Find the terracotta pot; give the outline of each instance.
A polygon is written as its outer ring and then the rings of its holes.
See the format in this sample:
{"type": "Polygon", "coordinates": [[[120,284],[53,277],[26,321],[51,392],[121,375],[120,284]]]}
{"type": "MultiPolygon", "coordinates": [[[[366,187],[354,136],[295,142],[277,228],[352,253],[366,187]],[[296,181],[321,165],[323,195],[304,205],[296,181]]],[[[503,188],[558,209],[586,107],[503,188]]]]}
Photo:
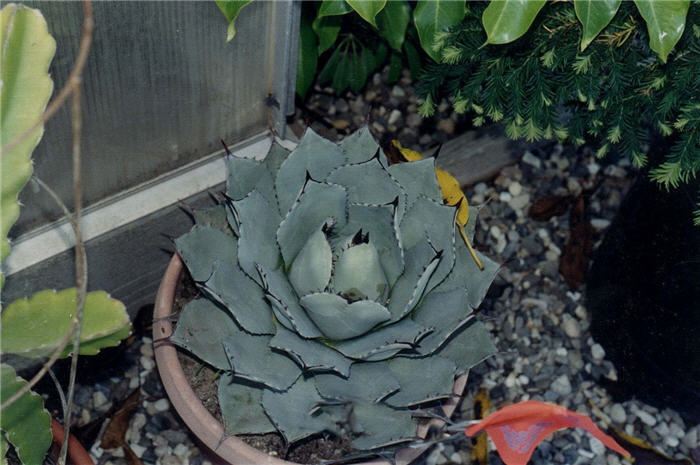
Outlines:
{"type": "MultiPolygon", "coordinates": [[[[94,465],[94,462],[88,453],[79,441],[73,435],[69,435],[68,442],[68,454],[70,461],[73,465],[94,465]]],[[[52,418],[51,421],[51,428],[54,442],[58,447],[59,451],[64,438],[65,432],[63,426],[56,420],[52,418]]]]}
{"type": "MultiPolygon", "coordinates": [[[[154,350],[157,367],[166,391],[172,404],[190,429],[205,445],[226,462],[237,465],[249,464],[254,465],[291,465],[291,462],[276,458],[250,446],[234,436],[227,437],[224,441],[224,426],[209,413],[192,389],[188,382],[178,359],[176,347],[164,340],[173,333],[173,324],[168,318],[172,312],[176,288],[183,267],[181,259],[175,253],[159,286],[155,302],[153,332],[154,350]]],[[[452,415],[462,394],[466,384],[467,374],[463,374],[456,379],[453,391],[455,395],[443,403],[443,410],[448,417],[452,415]]],[[[424,452],[425,448],[405,448],[397,452],[396,461],[397,465],[407,465],[424,452]]],[[[443,421],[432,420],[419,426],[417,432],[419,437],[424,437],[430,426],[442,427],[443,421]]],[[[386,460],[373,460],[365,465],[391,465],[386,460]]]]}

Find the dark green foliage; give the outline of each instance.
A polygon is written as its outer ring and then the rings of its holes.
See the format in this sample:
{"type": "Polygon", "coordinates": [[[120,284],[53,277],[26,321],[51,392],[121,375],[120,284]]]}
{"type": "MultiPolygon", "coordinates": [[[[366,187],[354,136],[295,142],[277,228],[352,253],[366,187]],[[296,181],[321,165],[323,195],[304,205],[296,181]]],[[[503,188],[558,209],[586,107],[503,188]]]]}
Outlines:
{"type": "Polygon", "coordinates": [[[458,113],[472,113],[474,126],[488,121],[502,122],[509,137],[530,139],[553,138],[579,145],[587,141],[596,143],[599,158],[613,150],[630,157],[635,166],[640,167],[650,164],[651,177],[668,189],[695,177],[700,169],[700,78],[700,6],[696,1],[689,9],[685,32],[664,65],[650,48],[645,24],[632,2],[623,2],[613,20],[582,53],[579,49],[582,31],[571,3],[563,2],[555,3],[542,10],[526,35],[512,43],[504,45],[488,45],[480,18],[487,3],[473,2],[463,22],[438,38],[443,63],[428,64],[417,86],[418,92],[425,100],[421,107],[422,115],[430,115],[441,97],[449,97],[458,113]],[[648,153],[649,139],[654,133],[666,137],[670,150],[662,155],[648,153]],[[649,164],[647,156],[655,157],[649,164]]]}

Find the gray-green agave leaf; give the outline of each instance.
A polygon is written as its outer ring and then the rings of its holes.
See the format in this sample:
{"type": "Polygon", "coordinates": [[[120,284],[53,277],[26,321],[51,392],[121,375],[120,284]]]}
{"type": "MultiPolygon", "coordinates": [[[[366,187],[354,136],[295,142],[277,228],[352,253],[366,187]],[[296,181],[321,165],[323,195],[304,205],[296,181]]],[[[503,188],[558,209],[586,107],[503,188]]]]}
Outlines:
{"type": "MultiPolygon", "coordinates": [[[[483,299],[499,265],[479,254],[485,270],[479,270],[455,227],[456,207],[444,206],[433,159],[390,165],[367,127],[335,144],[308,130],[292,153],[274,143],[264,161],[229,156],[225,203],[196,215],[197,227],[176,241],[177,249],[207,300],[200,299],[186,305],[172,340],[205,362],[225,371],[219,383],[219,399],[227,434],[265,433],[276,429],[289,443],[323,432],[350,436],[356,449],[386,451],[415,438],[417,424],[410,410],[451,396],[455,378],[496,351],[487,331],[472,313],[483,299]]],[[[473,238],[477,208],[473,208],[465,231],[473,238]]]]}

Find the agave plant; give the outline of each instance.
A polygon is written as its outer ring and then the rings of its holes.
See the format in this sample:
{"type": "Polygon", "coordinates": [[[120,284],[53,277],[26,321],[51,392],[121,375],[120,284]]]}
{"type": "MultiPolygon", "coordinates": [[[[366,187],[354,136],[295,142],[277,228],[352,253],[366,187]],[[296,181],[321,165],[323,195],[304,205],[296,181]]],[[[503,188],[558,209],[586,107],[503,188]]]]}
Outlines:
{"type": "MultiPolygon", "coordinates": [[[[193,300],[183,310],[171,340],[222,372],[217,395],[228,434],[264,433],[278,431],[290,443],[323,431],[350,435],[358,452],[383,448],[414,439],[417,425],[411,414],[414,407],[451,396],[455,378],[495,351],[486,329],[472,316],[494,278],[498,265],[481,255],[482,271],[456,231],[457,206],[444,205],[433,158],[390,165],[366,127],[337,144],[322,138],[309,129],[292,153],[275,144],[263,161],[229,156],[225,203],[197,213],[194,228],[176,240],[177,250],[205,297],[193,300]]],[[[466,228],[473,236],[474,216],[466,228]]]]}

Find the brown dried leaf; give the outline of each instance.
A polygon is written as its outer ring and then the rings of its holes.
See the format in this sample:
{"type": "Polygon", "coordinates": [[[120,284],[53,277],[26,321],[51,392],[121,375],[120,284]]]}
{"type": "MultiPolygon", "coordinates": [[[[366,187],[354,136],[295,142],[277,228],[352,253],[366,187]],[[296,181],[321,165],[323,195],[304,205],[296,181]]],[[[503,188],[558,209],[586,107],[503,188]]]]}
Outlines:
{"type": "Polygon", "coordinates": [[[137,388],[132,394],[127,397],[121,406],[112,417],[103,435],[101,442],[101,447],[107,449],[123,447],[126,455],[128,465],[143,465],[143,463],[130,448],[126,441],[125,436],[132,416],[134,412],[138,407],[140,403],[140,392],[137,388]]]}
{"type": "Polygon", "coordinates": [[[587,213],[587,204],[585,196],[579,196],[576,200],[570,213],[570,235],[560,258],[559,271],[570,289],[575,290],[583,284],[588,270],[593,244],[593,238],[595,234],[595,230],[588,220],[587,213]]]}
{"type": "Polygon", "coordinates": [[[555,216],[559,216],[566,213],[573,199],[571,195],[563,196],[548,195],[537,199],[531,206],[528,213],[530,217],[538,221],[546,221],[555,216]]]}

